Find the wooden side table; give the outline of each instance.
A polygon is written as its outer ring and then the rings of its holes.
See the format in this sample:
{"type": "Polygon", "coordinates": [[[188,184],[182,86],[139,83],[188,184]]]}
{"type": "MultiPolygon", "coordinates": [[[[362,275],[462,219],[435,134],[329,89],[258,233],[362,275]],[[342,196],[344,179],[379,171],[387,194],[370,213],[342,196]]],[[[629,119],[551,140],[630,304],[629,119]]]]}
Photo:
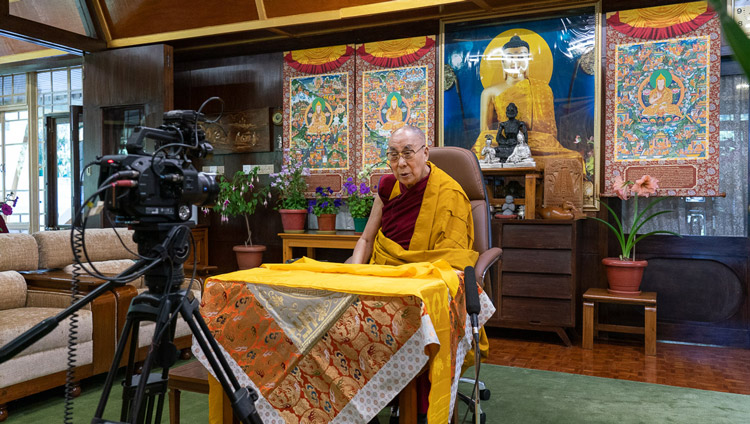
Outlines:
{"type": "Polygon", "coordinates": [[[351,231],[340,231],[335,234],[318,234],[315,230],[303,233],[279,233],[278,235],[282,238],[283,248],[283,263],[293,258],[292,247],[307,247],[307,256],[311,258],[315,258],[315,248],[322,248],[345,249],[353,249],[361,236],[351,231]]]}
{"type": "Polygon", "coordinates": [[[179,424],[180,420],[180,392],[183,390],[206,394],[209,392],[208,376],[208,372],[204,366],[198,361],[192,361],[190,363],[171,369],[168,376],[169,402],[170,424],[179,424]]]}
{"type": "Polygon", "coordinates": [[[638,295],[627,296],[609,293],[607,289],[595,288],[589,288],[583,296],[583,349],[593,349],[593,335],[598,335],[598,331],[606,331],[635,334],[645,334],[645,354],[651,356],[656,356],[656,310],[657,304],[655,292],[643,292],[638,295]],[[644,306],[645,314],[645,320],[644,327],[604,324],[600,324],[598,320],[598,302],[607,303],[638,305],[644,306]]]}

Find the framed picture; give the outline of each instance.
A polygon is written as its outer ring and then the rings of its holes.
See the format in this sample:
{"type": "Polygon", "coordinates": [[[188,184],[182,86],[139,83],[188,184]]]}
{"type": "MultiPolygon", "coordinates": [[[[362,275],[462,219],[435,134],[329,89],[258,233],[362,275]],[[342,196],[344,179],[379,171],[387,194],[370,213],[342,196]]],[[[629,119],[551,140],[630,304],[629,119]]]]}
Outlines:
{"type": "Polygon", "coordinates": [[[446,21],[441,23],[441,84],[443,95],[440,112],[440,138],[445,146],[458,146],[473,150],[480,160],[485,146],[496,147],[498,141],[505,142],[505,132],[497,139],[499,127],[507,128],[509,122],[523,121],[525,140],[538,167],[544,168],[546,161],[553,159],[574,159],[580,164],[584,177],[582,184],[585,210],[598,210],[600,131],[600,24],[599,3],[581,9],[557,11],[554,18],[525,19],[511,16],[503,16],[456,22],[446,21]]]}

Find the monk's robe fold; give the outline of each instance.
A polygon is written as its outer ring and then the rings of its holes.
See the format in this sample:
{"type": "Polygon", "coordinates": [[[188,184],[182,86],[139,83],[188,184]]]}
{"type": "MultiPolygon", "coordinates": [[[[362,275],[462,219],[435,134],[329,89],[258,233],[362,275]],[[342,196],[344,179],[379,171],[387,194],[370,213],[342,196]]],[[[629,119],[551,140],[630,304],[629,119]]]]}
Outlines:
{"type": "MultiPolygon", "coordinates": [[[[416,262],[434,262],[440,259],[447,261],[453,268],[462,270],[467,266],[474,266],[479,254],[473,250],[473,221],[470,202],[461,187],[447,174],[436,166],[430,163],[431,170],[413,235],[407,251],[379,231],[374,242],[371,264],[398,265],[416,262]]],[[[391,193],[391,199],[401,194],[401,186],[397,181],[391,193]]]]}

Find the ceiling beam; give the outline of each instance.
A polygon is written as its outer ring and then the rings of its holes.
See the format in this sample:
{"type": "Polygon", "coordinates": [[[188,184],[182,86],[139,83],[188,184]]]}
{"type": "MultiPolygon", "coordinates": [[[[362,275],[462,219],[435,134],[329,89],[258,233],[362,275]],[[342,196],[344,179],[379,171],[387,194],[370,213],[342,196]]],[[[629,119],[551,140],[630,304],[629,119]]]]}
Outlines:
{"type": "Polygon", "coordinates": [[[32,43],[46,47],[80,55],[87,52],[101,51],[106,49],[106,42],[69,31],[48,25],[11,15],[0,16],[0,35],[32,43]]]}

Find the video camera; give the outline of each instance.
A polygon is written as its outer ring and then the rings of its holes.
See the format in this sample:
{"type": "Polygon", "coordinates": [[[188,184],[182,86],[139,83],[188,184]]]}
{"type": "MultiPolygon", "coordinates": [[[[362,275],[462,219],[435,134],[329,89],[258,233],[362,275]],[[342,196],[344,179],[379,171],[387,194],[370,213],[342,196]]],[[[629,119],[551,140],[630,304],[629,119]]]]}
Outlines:
{"type": "Polygon", "coordinates": [[[99,188],[110,187],[99,194],[107,210],[115,214],[119,223],[178,223],[188,221],[192,216],[191,205],[206,206],[213,204],[218,196],[219,188],[214,176],[196,170],[190,158],[202,158],[210,154],[214,148],[205,139],[205,133],[197,124],[206,120],[202,113],[190,110],[175,110],[164,113],[162,125],[157,128],[136,127],[126,143],[127,155],[110,155],[99,158],[100,171],[99,188]],[[144,149],[144,142],[148,139],[155,141],[155,152],[147,153],[144,149]]]}

